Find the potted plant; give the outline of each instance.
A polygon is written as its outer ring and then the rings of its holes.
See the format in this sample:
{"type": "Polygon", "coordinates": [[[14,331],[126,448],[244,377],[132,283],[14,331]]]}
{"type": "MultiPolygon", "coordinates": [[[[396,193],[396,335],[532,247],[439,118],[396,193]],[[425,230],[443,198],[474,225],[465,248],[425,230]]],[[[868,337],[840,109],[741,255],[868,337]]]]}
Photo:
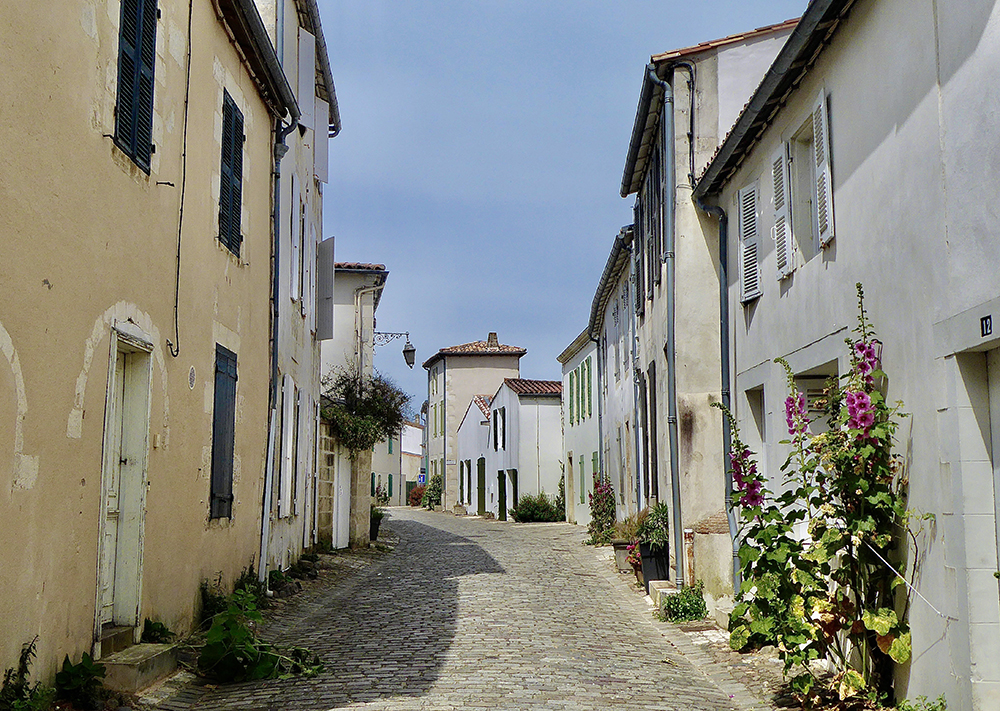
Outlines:
{"type": "Polygon", "coordinates": [[[370,540],[374,542],[377,538],[381,521],[385,515],[385,512],[379,507],[374,504],[371,504],[370,515],[370,540]]]}
{"type": "Polygon", "coordinates": [[[648,594],[650,580],[669,580],[669,509],[665,503],[661,502],[649,509],[647,514],[639,527],[638,536],[645,586],[648,594]]]}
{"type": "Polygon", "coordinates": [[[635,576],[638,585],[644,585],[644,580],[642,570],[642,563],[638,540],[634,540],[626,545],[626,564],[630,566],[635,576]]]}
{"type": "Polygon", "coordinates": [[[627,572],[632,569],[628,560],[629,550],[629,545],[637,540],[639,528],[646,514],[645,510],[637,514],[633,514],[615,524],[613,535],[611,542],[614,549],[616,564],[619,572],[627,572]]]}

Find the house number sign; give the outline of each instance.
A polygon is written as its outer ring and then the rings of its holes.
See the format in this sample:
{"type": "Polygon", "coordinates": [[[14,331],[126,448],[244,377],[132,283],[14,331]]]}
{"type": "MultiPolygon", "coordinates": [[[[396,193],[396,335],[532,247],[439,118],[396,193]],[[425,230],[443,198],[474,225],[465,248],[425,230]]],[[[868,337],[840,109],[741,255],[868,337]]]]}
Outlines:
{"type": "Polygon", "coordinates": [[[985,338],[992,335],[992,314],[985,316],[980,319],[981,327],[981,337],[985,338]]]}

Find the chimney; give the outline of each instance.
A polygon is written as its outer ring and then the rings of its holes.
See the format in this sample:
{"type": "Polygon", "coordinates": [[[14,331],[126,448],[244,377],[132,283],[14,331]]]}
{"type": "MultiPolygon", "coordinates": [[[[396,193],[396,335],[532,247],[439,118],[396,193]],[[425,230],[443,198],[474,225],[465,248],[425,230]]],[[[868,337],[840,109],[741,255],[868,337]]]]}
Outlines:
{"type": "Polygon", "coordinates": [[[488,336],[487,346],[491,348],[498,348],[499,346],[497,334],[496,332],[490,332],[488,336]]]}

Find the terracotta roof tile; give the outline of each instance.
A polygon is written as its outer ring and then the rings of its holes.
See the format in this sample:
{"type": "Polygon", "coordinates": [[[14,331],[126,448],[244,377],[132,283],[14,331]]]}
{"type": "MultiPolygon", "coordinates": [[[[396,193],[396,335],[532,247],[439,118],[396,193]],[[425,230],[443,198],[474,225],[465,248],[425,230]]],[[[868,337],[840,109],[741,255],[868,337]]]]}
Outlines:
{"type": "Polygon", "coordinates": [[[492,397],[488,395],[474,395],[473,401],[481,411],[488,421],[490,418],[490,406],[492,399],[492,397]]]}
{"type": "Polygon", "coordinates": [[[527,350],[521,347],[499,343],[495,333],[490,333],[487,341],[478,341],[442,348],[422,364],[424,368],[429,368],[431,364],[447,355],[515,355],[519,357],[526,354],[527,350]]]}
{"type": "Polygon", "coordinates": [[[336,270],[349,271],[385,271],[386,269],[385,264],[377,264],[350,262],[338,262],[334,265],[336,270]]]}
{"type": "Polygon", "coordinates": [[[651,60],[655,63],[678,58],[689,55],[754,38],[762,35],[780,31],[786,29],[794,28],[800,18],[794,18],[779,23],[758,28],[751,31],[736,34],[714,40],[704,42],[688,47],[652,55],[651,60]]]}
{"type": "Polygon", "coordinates": [[[562,391],[562,385],[561,381],[553,381],[507,378],[503,381],[511,390],[518,394],[557,395],[561,395],[562,391]]]}

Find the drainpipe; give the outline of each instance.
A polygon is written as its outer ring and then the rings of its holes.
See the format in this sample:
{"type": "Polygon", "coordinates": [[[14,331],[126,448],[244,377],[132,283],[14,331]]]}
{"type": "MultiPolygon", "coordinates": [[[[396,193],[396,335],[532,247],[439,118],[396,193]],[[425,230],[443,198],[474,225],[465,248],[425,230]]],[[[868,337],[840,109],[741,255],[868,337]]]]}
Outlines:
{"type": "MultiPolygon", "coordinates": [[[[728,216],[724,209],[718,206],[705,204],[700,198],[694,199],[698,208],[707,213],[719,217],[719,284],[721,391],[722,405],[731,410],[730,352],[729,329],[728,272],[728,216]]],[[[725,486],[725,504],[730,535],[732,543],[732,578],[734,594],[739,591],[741,584],[738,533],[733,502],[732,476],[730,456],[731,452],[731,426],[728,418],[723,416],[723,459],[725,486]]]]}
{"type": "Polygon", "coordinates": [[[280,221],[280,208],[281,194],[280,168],[281,160],[288,150],[285,140],[290,133],[298,127],[298,113],[296,109],[289,125],[283,129],[279,118],[276,124],[275,131],[277,139],[273,147],[274,165],[273,181],[274,185],[274,201],[272,212],[273,261],[272,265],[271,362],[269,401],[270,412],[268,430],[267,454],[262,511],[260,557],[258,565],[258,577],[261,582],[267,582],[267,562],[270,528],[270,506],[273,493],[274,471],[274,457],[276,445],[277,421],[278,355],[279,321],[280,249],[281,238],[280,221]]]}
{"type": "Polygon", "coordinates": [[[684,586],[684,548],[681,492],[679,476],[678,429],[676,383],[676,363],[675,294],[676,290],[675,229],[674,207],[676,178],[675,174],[673,93],[671,85],[657,76],[655,66],[647,65],[649,80],[663,89],[663,103],[661,121],[661,131],[663,146],[664,173],[667,177],[667,193],[661,196],[664,207],[663,223],[665,240],[662,262],[666,266],[667,328],[666,359],[667,363],[668,429],[672,503],[673,507],[676,584],[679,588],[684,586]]]}

